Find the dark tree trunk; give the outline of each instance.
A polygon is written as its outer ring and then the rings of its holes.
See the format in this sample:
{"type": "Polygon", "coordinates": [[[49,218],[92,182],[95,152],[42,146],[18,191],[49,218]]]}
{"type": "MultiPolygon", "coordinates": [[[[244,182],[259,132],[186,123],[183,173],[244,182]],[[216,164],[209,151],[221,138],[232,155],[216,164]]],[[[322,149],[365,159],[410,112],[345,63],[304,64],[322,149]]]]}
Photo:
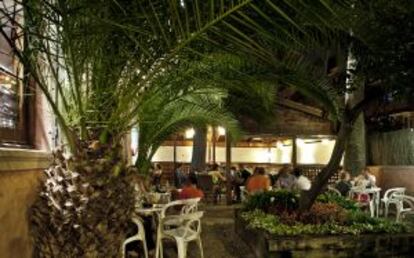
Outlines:
{"type": "Polygon", "coordinates": [[[230,173],[231,163],[231,143],[232,141],[230,133],[226,131],[226,180],[226,204],[229,205],[232,203],[232,178],[230,173]]]}
{"type": "Polygon", "coordinates": [[[292,139],[292,151],[291,162],[294,168],[295,167],[297,166],[297,149],[296,136],[293,136],[292,139]]]}
{"type": "Polygon", "coordinates": [[[193,129],[195,130],[195,134],[193,140],[193,146],[192,157],[191,166],[198,171],[203,171],[205,170],[206,162],[206,156],[207,134],[207,127],[205,126],[200,126],[193,129]]]}
{"type": "Polygon", "coordinates": [[[362,170],[366,165],[366,136],[364,116],[363,114],[360,114],[353,125],[353,130],[349,137],[345,148],[344,163],[344,169],[348,171],[353,176],[357,176],[362,170]]]}
{"type": "Polygon", "coordinates": [[[385,93],[376,87],[373,87],[366,93],[364,98],[360,100],[357,104],[350,107],[350,103],[347,102],[343,115],[339,132],[338,133],[335,145],[330,159],[328,163],[317,176],[312,185],[311,190],[302,192],[299,202],[299,211],[302,212],[310,209],[317,197],[322,191],[327,184],[329,179],[331,178],[338,169],[345,150],[346,145],[353,130],[355,122],[362,112],[374,101],[380,97],[385,93]]]}
{"type": "Polygon", "coordinates": [[[349,112],[345,112],[336,141],[331,157],[328,163],[317,176],[312,185],[311,190],[302,192],[299,203],[299,210],[302,212],[308,210],[313,204],[317,197],[321,192],[327,184],[329,179],[333,176],[338,169],[342,158],[344,153],[345,148],[348,138],[352,131],[352,127],[354,118],[350,116],[349,112]]]}
{"type": "MultiPolygon", "coordinates": [[[[365,120],[364,115],[362,112],[355,120],[352,132],[349,137],[347,143],[345,147],[344,164],[344,168],[354,176],[358,175],[361,171],[366,165],[366,139],[365,120]]],[[[347,100],[350,107],[353,107],[361,101],[364,97],[364,93],[365,87],[363,83],[364,80],[361,78],[357,79],[355,75],[351,75],[354,77],[352,81],[356,81],[357,89],[351,93],[350,92],[347,100]]]]}

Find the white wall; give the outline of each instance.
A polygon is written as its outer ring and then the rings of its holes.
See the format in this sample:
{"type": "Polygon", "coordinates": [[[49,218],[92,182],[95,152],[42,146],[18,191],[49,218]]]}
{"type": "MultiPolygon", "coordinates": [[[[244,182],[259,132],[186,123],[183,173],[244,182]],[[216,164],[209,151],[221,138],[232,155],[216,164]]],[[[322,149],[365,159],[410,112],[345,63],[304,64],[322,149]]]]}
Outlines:
{"type": "Polygon", "coordinates": [[[327,164],[331,155],[335,143],[334,139],[329,141],[318,142],[310,143],[298,142],[297,149],[297,164],[327,164]]]}
{"type": "MultiPolygon", "coordinates": [[[[291,163],[292,146],[284,146],[279,148],[273,147],[274,148],[232,147],[232,161],[238,163],[291,163]]],[[[154,162],[173,162],[173,146],[161,146],[157,151],[154,156],[152,160],[154,162]]],[[[191,162],[192,148],[191,146],[181,146],[177,148],[177,162],[191,162]]],[[[216,147],[216,162],[225,162],[225,147],[216,147]]]]}
{"type": "MultiPolygon", "coordinates": [[[[161,146],[157,151],[153,157],[152,161],[155,162],[173,162],[173,146],[161,146]]],[[[177,154],[176,152],[177,158],[177,162],[191,162],[192,150],[192,146],[177,146],[176,148],[177,154]]]]}
{"type": "MultiPolygon", "coordinates": [[[[291,162],[292,146],[283,146],[279,147],[266,148],[250,147],[232,147],[232,162],[239,163],[273,163],[278,164],[291,162]]],[[[335,143],[334,139],[329,141],[315,142],[298,141],[297,146],[297,160],[298,164],[325,164],[328,162],[335,143]]],[[[173,146],[161,146],[157,151],[153,158],[153,162],[173,162],[173,146]]],[[[192,148],[191,146],[179,146],[177,149],[177,162],[191,162],[192,148]]],[[[216,147],[216,162],[225,162],[225,147],[216,147]]]]}

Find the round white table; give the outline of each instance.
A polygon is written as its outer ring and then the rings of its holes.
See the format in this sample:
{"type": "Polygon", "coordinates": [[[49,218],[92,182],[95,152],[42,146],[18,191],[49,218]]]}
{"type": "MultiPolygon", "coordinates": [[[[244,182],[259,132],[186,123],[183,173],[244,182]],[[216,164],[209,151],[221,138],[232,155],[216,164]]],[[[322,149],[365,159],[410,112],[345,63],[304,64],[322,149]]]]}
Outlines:
{"type": "Polygon", "coordinates": [[[360,195],[365,194],[369,196],[370,200],[370,205],[371,217],[377,217],[379,216],[380,196],[381,188],[377,187],[366,188],[356,187],[352,187],[349,193],[350,198],[351,198],[355,195],[360,195]]]}

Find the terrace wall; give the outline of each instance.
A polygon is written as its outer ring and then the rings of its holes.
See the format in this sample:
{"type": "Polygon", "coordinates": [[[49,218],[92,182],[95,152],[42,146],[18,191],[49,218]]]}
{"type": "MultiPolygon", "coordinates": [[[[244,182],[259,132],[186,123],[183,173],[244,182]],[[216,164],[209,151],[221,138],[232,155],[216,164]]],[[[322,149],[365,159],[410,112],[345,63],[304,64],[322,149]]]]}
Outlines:
{"type": "Polygon", "coordinates": [[[414,166],[371,166],[370,169],[377,178],[377,185],[382,188],[382,192],[385,192],[387,189],[395,187],[407,187],[407,194],[414,194],[414,166]]]}
{"type": "Polygon", "coordinates": [[[0,152],[0,257],[5,258],[11,258],[18,257],[20,258],[31,257],[32,251],[32,244],[29,231],[28,214],[28,210],[33,202],[36,195],[42,168],[46,167],[49,162],[49,156],[46,152],[17,150],[1,149],[0,152]]]}
{"type": "Polygon", "coordinates": [[[28,210],[36,196],[42,170],[49,165],[51,156],[48,151],[52,145],[51,138],[54,126],[54,121],[53,114],[45,103],[44,97],[40,94],[36,94],[35,98],[35,107],[31,109],[29,115],[31,119],[29,129],[30,145],[35,149],[22,149],[0,148],[0,258],[27,258],[32,257],[32,251],[33,247],[29,230],[28,215],[28,210]]]}

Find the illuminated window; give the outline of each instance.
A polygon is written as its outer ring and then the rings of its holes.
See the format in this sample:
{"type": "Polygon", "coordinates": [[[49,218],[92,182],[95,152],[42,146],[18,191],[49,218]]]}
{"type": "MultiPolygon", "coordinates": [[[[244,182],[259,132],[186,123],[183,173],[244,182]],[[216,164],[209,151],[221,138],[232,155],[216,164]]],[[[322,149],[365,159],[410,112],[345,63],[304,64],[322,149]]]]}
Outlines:
{"type": "Polygon", "coordinates": [[[10,45],[9,41],[19,49],[22,49],[23,43],[22,33],[19,29],[23,19],[21,15],[22,11],[21,6],[14,1],[7,0],[2,3],[2,10],[8,14],[1,17],[2,31],[7,37],[0,35],[0,146],[27,144],[26,131],[25,114],[26,104],[22,78],[23,76],[23,67],[18,61],[14,54],[13,49],[10,45]]]}

